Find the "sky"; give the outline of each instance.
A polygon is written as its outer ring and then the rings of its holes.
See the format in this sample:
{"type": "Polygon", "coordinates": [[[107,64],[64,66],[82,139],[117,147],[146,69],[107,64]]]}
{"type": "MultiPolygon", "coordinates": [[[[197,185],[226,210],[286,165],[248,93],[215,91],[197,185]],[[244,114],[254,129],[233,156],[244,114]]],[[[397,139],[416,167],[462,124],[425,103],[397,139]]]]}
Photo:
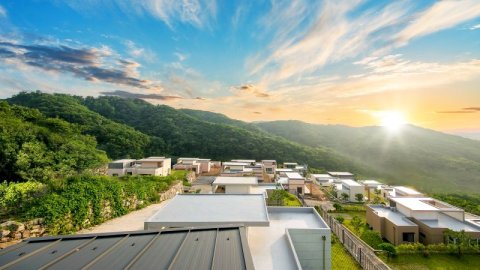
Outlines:
{"type": "Polygon", "coordinates": [[[178,108],[189,108],[222,113],[233,118],[248,121],[262,121],[295,119],[313,123],[358,126],[378,125],[385,121],[385,115],[400,114],[405,122],[424,127],[449,132],[480,132],[480,1],[383,1],[379,0],[325,1],[288,1],[144,0],[130,1],[126,0],[12,1],[0,0],[0,98],[7,98],[21,91],[39,90],[50,93],[64,93],[86,96],[111,95],[142,98],[154,104],[164,104],[178,108]]]}

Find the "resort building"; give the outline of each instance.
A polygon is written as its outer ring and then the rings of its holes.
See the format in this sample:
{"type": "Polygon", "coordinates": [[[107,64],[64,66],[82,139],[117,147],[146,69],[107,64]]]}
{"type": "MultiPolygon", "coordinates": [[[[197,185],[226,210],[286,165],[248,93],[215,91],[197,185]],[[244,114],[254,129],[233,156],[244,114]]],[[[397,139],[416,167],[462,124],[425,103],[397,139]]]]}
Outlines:
{"type": "Polygon", "coordinates": [[[173,167],[174,170],[184,170],[193,171],[197,174],[206,173],[210,172],[210,171],[212,164],[210,159],[190,158],[178,158],[176,163],[173,167]]]}
{"type": "Polygon", "coordinates": [[[337,185],[337,197],[342,198],[342,197],[344,193],[348,195],[347,200],[351,202],[355,202],[358,201],[357,198],[357,194],[361,194],[363,198],[364,193],[364,189],[363,185],[358,182],[355,181],[350,179],[346,179],[341,181],[341,185],[337,185]]]}
{"type": "Polygon", "coordinates": [[[219,188],[223,190],[225,194],[252,194],[253,188],[258,185],[258,179],[255,177],[216,177],[215,181],[212,184],[214,194],[219,188]]]}
{"type": "Polygon", "coordinates": [[[310,179],[315,183],[321,186],[331,186],[334,182],[334,177],[328,174],[310,174],[310,179]]]}
{"type": "Polygon", "coordinates": [[[380,188],[384,185],[383,184],[375,180],[359,180],[358,182],[362,184],[364,186],[367,197],[370,202],[373,193],[374,195],[375,193],[376,192],[380,192],[380,188]]]}
{"type": "Polygon", "coordinates": [[[170,174],[171,170],[171,158],[161,157],[150,157],[146,158],[137,160],[125,159],[114,161],[108,164],[107,174],[111,176],[138,175],[166,176],[170,174]]]}
{"type": "Polygon", "coordinates": [[[349,172],[327,172],[329,175],[335,178],[342,179],[354,179],[354,177],[355,175],[349,172]]]}
{"type": "Polygon", "coordinates": [[[265,171],[269,176],[273,177],[276,173],[277,168],[277,164],[276,160],[262,160],[262,163],[264,167],[265,171]]]}
{"type": "Polygon", "coordinates": [[[390,206],[370,205],[367,208],[367,224],[375,230],[380,232],[382,236],[394,244],[400,244],[406,242],[420,242],[424,244],[432,244],[443,243],[445,239],[444,232],[450,229],[454,231],[464,231],[469,236],[474,239],[480,239],[480,218],[466,214],[464,210],[435,199],[426,197],[390,197],[390,206]]]}

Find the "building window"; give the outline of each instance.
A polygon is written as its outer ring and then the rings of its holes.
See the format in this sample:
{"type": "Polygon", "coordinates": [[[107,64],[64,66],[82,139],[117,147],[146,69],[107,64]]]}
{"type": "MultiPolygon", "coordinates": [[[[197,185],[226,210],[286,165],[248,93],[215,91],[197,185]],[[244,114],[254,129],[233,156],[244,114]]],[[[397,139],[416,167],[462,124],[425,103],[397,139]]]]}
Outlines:
{"type": "Polygon", "coordinates": [[[302,187],[297,187],[297,194],[302,194],[303,192],[303,191],[302,187]]]}
{"type": "Polygon", "coordinates": [[[414,242],[415,240],[414,235],[415,237],[415,233],[403,233],[403,241],[406,242],[414,242]]]}
{"type": "Polygon", "coordinates": [[[129,175],[132,175],[132,172],[128,172],[125,174],[129,175]]]}
{"type": "Polygon", "coordinates": [[[112,176],[117,177],[119,175],[117,174],[112,174],[112,176]]]}

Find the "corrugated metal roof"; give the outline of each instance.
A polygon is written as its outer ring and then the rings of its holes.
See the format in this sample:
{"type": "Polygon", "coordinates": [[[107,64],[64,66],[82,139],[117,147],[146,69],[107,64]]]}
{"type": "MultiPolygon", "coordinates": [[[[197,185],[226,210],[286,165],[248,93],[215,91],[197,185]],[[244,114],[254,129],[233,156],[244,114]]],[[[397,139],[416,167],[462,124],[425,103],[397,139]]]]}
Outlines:
{"type": "Polygon", "coordinates": [[[63,236],[32,238],[0,251],[0,269],[157,269],[254,269],[244,227],[234,226],[217,226],[215,227],[171,229],[156,231],[145,231],[83,235],[63,236]]]}

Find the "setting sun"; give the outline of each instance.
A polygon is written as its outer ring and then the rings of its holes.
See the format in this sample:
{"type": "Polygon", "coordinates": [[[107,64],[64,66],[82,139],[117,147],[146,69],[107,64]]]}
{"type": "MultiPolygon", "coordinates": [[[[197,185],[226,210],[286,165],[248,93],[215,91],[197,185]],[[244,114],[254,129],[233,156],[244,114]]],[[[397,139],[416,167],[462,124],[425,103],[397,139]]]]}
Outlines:
{"type": "Polygon", "coordinates": [[[407,123],[406,117],[405,116],[403,112],[397,111],[384,111],[379,113],[378,113],[377,117],[378,117],[381,126],[385,127],[391,130],[396,130],[400,128],[402,126],[407,123]]]}

